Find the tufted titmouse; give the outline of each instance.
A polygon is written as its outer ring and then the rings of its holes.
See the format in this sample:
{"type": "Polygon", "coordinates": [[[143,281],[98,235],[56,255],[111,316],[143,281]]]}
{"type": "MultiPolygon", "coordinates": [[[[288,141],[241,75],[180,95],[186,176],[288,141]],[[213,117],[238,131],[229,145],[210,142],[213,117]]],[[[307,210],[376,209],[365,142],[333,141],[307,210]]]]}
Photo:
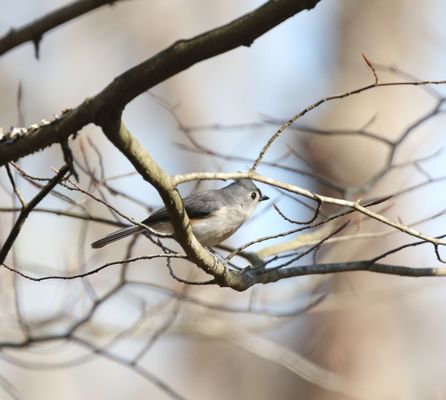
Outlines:
{"type": "MultiPolygon", "coordinates": [[[[270,198],[261,193],[254,183],[247,179],[242,179],[218,190],[210,190],[197,193],[183,199],[185,209],[189,217],[194,235],[203,246],[213,246],[218,244],[234,234],[250,216],[259,202],[270,198]]],[[[141,222],[156,231],[165,234],[172,234],[173,230],[166,208],[161,208],[141,222]]],[[[136,225],[124,228],[110,234],[92,244],[92,248],[99,248],[128,236],[144,232],[144,228],[136,225]]]]}

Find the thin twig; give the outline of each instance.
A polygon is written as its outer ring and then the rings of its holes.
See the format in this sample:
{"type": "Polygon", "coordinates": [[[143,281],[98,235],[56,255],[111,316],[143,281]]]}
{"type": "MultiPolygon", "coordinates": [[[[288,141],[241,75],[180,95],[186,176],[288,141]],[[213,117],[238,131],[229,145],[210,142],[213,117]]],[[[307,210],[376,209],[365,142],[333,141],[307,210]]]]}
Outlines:
{"type": "Polygon", "coordinates": [[[46,197],[57,184],[61,182],[65,175],[69,170],[68,166],[63,166],[57,173],[42,189],[22,210],[19,215],[5,242],[0,250],[0,264],[2,264],[20,232],[23,224],[31,212],[38,203],[46,197]]]}

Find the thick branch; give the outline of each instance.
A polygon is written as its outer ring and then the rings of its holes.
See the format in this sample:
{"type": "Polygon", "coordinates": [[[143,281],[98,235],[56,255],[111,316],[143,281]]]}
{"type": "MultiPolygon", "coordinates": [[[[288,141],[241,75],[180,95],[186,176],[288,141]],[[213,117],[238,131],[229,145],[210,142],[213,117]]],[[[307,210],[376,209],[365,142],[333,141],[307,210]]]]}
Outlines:
{"type": "Polygon", "coordinates": [[[175,238],[183,248],[189,260],[214,277],[216,283],[222,286],[228,286],[237,290],[244,290],[248,287],[243,275],[237,272],[229,271],[221,261],[217,259],[202,246],[195,237],[192,232],[188,217],[184,209],[182,200],[176,188],[174,180],[158,166],[145,149],[131,133],[127,129],[121,121],[114,119],[110,116],[108,124],[104,126],[104,132],[113,143],[128,159],[143,178],[152,185],[153,185],[160,195],[165,205],[170,217],[175,233],[175,238]]]}
{"type": "Polygon", "coordinates": [[[250,46],[259,37],[287,19],[304,10],[314,8],[320,0],[274,0],[266,3],[257,9],[227,24],[187,40],[180,40],[154,56],[150,59],[136,66],[115,79],[100,95],[114,100],[115,106],[121,109],[131,100],[148,89],[199,62],[231,50],[240,46],[250,46]]]}
{"type": "Polygon", "coordinates": [[[120,113],[128,102],[159,83],[199,62],[228,51],[242,45],[248,46],[257,38],[282,22],[303,10],[313,8],[320,0],[272,0],[257,9],[223,26],[207,32],[188,40],[179,41],[142,63],[127,71],[118,77],[96,96],[86,100],[76,108],[64,114],[58,119],[26,134],[11,143],[1,143],[0,137],[0,166],[49,146],[63,141],[89,123],[95,123],[102,126],[108,119],[110,114],[120,113]]]}

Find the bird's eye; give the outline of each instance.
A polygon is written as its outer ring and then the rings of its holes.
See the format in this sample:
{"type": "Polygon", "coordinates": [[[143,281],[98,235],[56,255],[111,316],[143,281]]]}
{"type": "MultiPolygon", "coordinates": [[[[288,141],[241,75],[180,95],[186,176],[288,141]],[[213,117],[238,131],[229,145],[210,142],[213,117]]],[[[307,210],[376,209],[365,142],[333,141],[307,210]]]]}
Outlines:
{"type": "Polygon", "coordinates": [[[251,194],[251,198],[254,200],[255,198],[256,200],[257,194],[256,192],[252,192],[251,194]]]}

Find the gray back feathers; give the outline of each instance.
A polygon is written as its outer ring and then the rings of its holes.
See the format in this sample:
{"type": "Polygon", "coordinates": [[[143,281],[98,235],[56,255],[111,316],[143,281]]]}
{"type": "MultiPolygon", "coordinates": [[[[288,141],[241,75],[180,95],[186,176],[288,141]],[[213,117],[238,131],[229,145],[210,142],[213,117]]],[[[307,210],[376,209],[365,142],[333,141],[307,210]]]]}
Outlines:
{"type": "MultiPolygon", "coordinates": [[[[243,179],[232,183],[221,189],[204,191],[194,194],[183,199],[184,206],[189,218],[203,218],[225,206],[232,205],[241,201],[239,199],[248,199],[251,192],[255,191],[260,193],[259,190],[251,180],[243,179]]],[[[146,220],[142,221],[143,224],[167,221],[169,219],[167,210],[165,208],[161,208],[149,216],[146,220]]]]}

